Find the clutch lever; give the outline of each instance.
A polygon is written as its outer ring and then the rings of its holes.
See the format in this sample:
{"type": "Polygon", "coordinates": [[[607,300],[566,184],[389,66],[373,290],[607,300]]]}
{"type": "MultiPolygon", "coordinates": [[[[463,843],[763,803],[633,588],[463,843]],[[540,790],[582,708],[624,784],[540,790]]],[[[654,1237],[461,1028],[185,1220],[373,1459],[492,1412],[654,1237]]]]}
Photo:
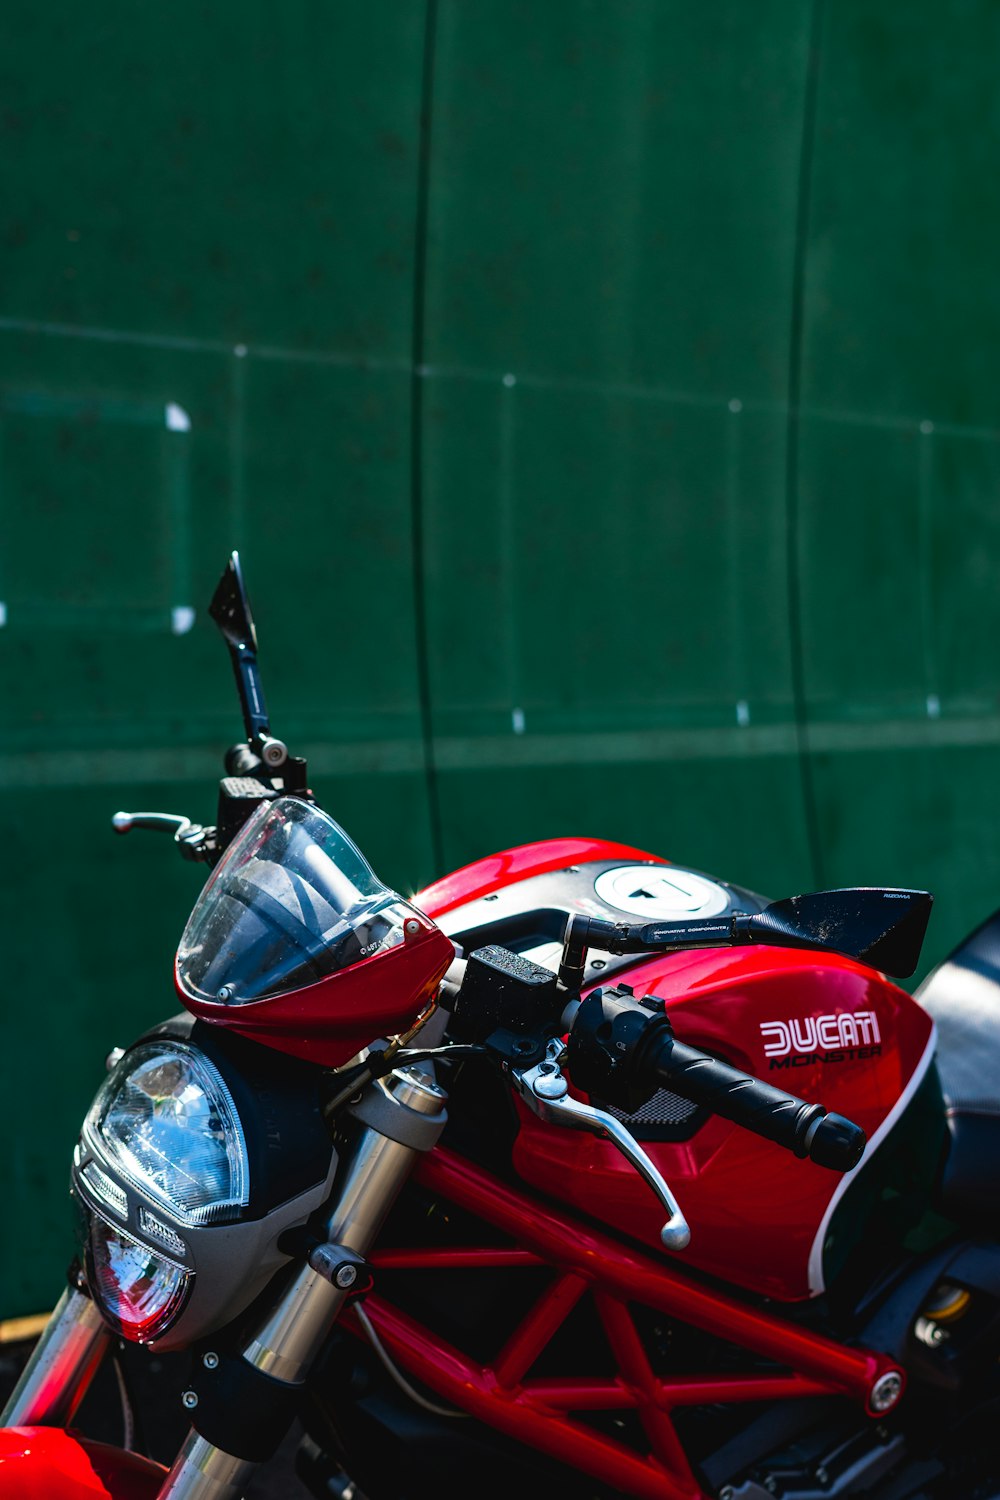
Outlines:
{"type": "Polygon", "coordinates": [[[666,1249],[677,1251],[684,1249],[690,1241],[690,1228],[668,1185],[651,1160],[623,1125],[610,1114],[569,1097],[567,1080],[560,1069],[566,1050],[558,1038],[548,1042],[545,1059],[530,1069],[511,1071],[512,1080],[520,1096],[532,1111],[545,1122],[585,1131],[611,1141],[648,1184],[669,1216],[659,1234],[666,1249]]]}
{"type": "Polygon", "coordinates": [[[181,815],[152,812],[137,812],[117,811],[112,818],[112,825],[115,832],[122,836],[137,828],[170,832],[185,858],[194,861],[209,861],[215,853],[214,828],[206,828],[181,815]]]}

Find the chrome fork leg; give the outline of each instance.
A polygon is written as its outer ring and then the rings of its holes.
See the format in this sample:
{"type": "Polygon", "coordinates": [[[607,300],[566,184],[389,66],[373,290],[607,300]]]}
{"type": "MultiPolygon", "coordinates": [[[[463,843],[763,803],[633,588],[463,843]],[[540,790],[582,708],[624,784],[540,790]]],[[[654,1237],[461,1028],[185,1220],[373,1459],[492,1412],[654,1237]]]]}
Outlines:
{"type": "Polygon", "coordinates": [[[65,1426],[69,1424],[105,1354],[111,1335],[90,1298],[69,1286],[60,1299],[0,1417],[1,1426],[65,1426]]]}
{"type": "MultiPolygon", "coordinates": [[[[421,1151],[429,1148],[445,1122],[444,1093],[425,1076],[401,1069],[392,1079],[394,1097],[400,1107],[398,1123],[390,1119],[363,1131],[327,1227],[328,1242],[361,1257],[366,1255],[398,1193],[409,1176],[421,1151]],[[422,1130],[407,1130],[407,1112],[418,1114],[422,1130]],[[396,1135],[419,1141],[418,1145],[382,1133],[384,1129],[396,1129],[396,1135]]],[[[254,1372],[290,1388],[301,1387],[350,1293],[307,1264],[301,1268],[242,1351],[242,1358],[254,1372]]],[[[192,1430],[159,1492],[158,1500],[239,1500],[257,1467],[257,1462],[231,1453],[192,1430]]]]}

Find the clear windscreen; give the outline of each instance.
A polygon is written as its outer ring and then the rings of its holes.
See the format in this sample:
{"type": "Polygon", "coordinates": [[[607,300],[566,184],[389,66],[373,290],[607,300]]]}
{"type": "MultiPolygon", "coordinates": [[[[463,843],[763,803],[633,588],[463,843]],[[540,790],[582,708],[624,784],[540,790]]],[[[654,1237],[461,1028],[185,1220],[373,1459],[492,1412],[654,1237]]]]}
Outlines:
{"type": "Polygon", "coordinates": [[[333,819],[313,805],[288,796],[260,806],[228,849],[195,906],[181,940],[177,958],[180,982],[196,999],[238,1005],[300,989],[402,941],[407,905],[379,881],[359,851],[333,819]]]}

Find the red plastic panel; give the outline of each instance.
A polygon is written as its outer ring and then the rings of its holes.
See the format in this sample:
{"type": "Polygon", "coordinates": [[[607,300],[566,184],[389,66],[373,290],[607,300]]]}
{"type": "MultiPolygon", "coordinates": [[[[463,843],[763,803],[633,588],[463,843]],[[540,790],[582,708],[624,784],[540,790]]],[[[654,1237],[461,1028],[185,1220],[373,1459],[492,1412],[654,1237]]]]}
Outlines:
{"type": "Polygon", "coordinates": [[[155,1500],[167,1470],[135,1454],[81,1438],[59,1428],[25,1427],[0,1430],[0,1500],[96,1500],[155,1500]]]}
{"type": "Polygon", "coordinates": [[[415,1020],[455,955],[452,943],[430,922],[414,911],[413,918],[420,921],[420,931],[406,938],[404,944],[378,953],[299,990],[238,1006],[210,1003],[193,998],[182,986],[175,967],[175,986],[184,1006],[193,1014],[281,1052],[332,1067],[343,1064],[376,1037],[401,1031],[415,1020]]]}
{"type": "MultiPolygon", "coordinates": [[[[722,1056],[736,1066],[859,1123],[869,1137],[866,1162],[925,1072],[933,1023],[911,998],[871,970],[840,955],[808,955],[789,949],[760,947],[669,955],[643,961],[622,976],[640,998],[652,992],[664,998],[679,1039],[722,1056]],[[830,1045],[841,1034],[856,1045],[830,1045]]],[[[750,1290],[783,1300],[800,1300],[823,1290],[822,1243],[833,1207],[849,1178],[807,1161],[715,1115],[686,1143],[647,1142],[645,1147],[676,1194],[692,1229],[691,1241],[680,1261],[750,1290]]],[[[610,1142],[544,1125],[518,1102],[522,1126],[514,1148],[514,1164],[524,1180],[658,1249],[664,1213],[646,1186],[610,1142]]]]}
{"type": "Polygon", "coordinates": [[[668,862],[659,857],[626,845],[589,838],[562,838],[533,842],[494,854],[474,862],[433,883],[414,897],[414,904],[431,916],[438,917],[458,906],[522,880],[590,861],[611,860],[668,862]]]}

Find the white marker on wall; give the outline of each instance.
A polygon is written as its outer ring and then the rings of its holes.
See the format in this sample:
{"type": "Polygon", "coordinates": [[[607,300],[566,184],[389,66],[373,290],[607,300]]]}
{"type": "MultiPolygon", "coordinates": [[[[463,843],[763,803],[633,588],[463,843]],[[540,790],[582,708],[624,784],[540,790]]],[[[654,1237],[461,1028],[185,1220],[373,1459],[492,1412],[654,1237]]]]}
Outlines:
{"type": "Polygon", "coordinates": [[[179,432],[188,432],[191,427],[191,419],[185,409],[176,403],[170,401],[165,408],[165,424],[168,430],[179,432]]]}

